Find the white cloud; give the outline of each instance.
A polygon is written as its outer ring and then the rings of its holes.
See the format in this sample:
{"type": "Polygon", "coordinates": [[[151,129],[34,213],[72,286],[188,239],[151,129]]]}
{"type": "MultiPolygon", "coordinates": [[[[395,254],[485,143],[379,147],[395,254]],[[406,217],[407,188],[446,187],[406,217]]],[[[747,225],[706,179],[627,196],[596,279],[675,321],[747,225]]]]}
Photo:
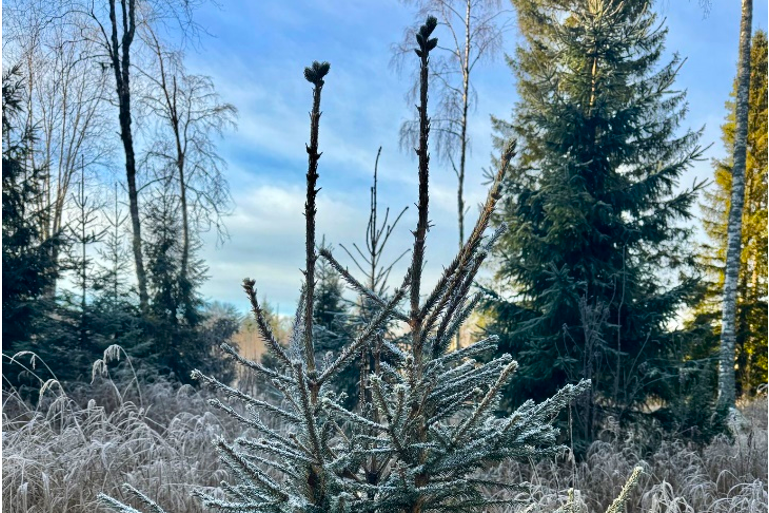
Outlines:
{"type": "MultiPolygon", "coordinates": [[[[248,308],[240,287],[243,277],[255,278],[259,295],[267,297],[272,304],[280,306],[281,313],[289,314],[294,311],[302,278],[300,271],[304,266],[304,189],[297,185],[255,184],[245,180],[246,185],[235,191],[236,210],[226,223],[232,238],[220,247],[215,247],[212,236],[207,237],[202,256],[208,264],[210,278],[201,290],[208,297],[232,303],[243,310],[248,308]]],[[[335,256],[353,271],[354,264],[338,245],[343,244],[351,250],[354,242],[362,247],[368,216],[368,191],[328,191],[324,189],[318,195],[317,234],[318,245],[324,234],[327,242],[336,247],[335,256]]],[[[427,267],[424,277],[424,291],[428,292],[437,281],[444,266],[452,260],[457,250],[456,233],[453,210],[448,214],[436,207],[431,217],[435,225],[429,234],[427,246],[427,267]]],[[[391,261],[414,244],[411,231],[416,221],[416,209],[410,208],[397,227],[389,244],[384,260],[391,261]]],[[[405,258],[395,267],[391,280],[392,287],[398,284],[410,261],[405,258]]],[[[380,220],[383,219],[387,195],[382,195],[380,206],[380,220]]],[[[391,221],[400,209],[392,208],[391,221]]]]}

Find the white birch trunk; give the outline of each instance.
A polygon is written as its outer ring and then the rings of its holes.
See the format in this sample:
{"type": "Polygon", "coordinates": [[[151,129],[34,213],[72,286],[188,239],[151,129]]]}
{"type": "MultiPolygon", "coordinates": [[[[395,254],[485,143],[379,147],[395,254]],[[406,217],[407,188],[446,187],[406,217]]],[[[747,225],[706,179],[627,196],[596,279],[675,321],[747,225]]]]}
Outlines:
{"type": "Polygon", "coordinates": [[[752,22],[752,0],[742,0],[742,10],[740,30],[738,76],[738,86],[736,100],[736,124],[733,161],[731,201],[728,220],[722,324],[719,365],[718,404],[722,407],[731,408],[735,406],[736,390],[734,362],[736,334],[736,307],[738,278],[741,260],[742,221],[745,187],[745,178],[750,80],[750,56],[752,22]]]}

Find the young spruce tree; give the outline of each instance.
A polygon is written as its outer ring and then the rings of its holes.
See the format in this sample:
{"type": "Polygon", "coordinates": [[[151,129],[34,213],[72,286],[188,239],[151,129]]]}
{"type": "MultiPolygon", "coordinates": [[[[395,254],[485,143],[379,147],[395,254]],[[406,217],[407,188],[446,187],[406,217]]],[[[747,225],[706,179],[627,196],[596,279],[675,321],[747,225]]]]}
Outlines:
{"type": "MultiPolygon", "coordinates": [[[[508,416],[495,415],[503,387],[511,380],[517,365],[508,354],[482,362],[475,359],[496,349],[495,336],[456,352],[446,351],[454,335],[480,298],[469,294],[473,278],[503,229],[483,237],[500,193],[500,182],[513,155],[513,145],[508,146],[479,219],[458,255],[445,269],[436,286],[425,295],[422,280],[426,238],[429,227],[428,78],[429,53],[438,42],[430,37],[437,23],[431,16],[417,34],[420,77],[418,168],[418,215],[410,268],[390,298],[383,299],[347,273],[344,279],[358,292],[375,302],[377,313],[335,359],[325,362],[317,358],[313,327],[316,259],[315,220],[319,154],[318,141],[321,93],[330,64],[316,62],[305,70],[305,77],[314,87],[307,175],[305,280],[289,347],[277,343],[265,322],[252,279],[243,283],[262,334],[281,365],[276,371],[240,357],[232,348],[227,349],[239,363],[268,378],[282,394],[282,400],[271,402],[247,395],[197,371],[193,376],[248,406],[245,414],[216,398],[210,402],[259,434],[244,436],[232,442],[219,438],[215,442],[222,458],[232,471],[233,482],[222,484],[224,498],[200,491],[204,504],[216,511],[295,513],[372,512],[483,511],[502,501],[482,491],[497,484],[473,476],[486,464],[510,458],[526,458],[558,452],[551,420],[577,395],[589,387],[588,381],[568,385],[540,404],[528,401],[508,416]],[[376,341],[377,332],[390,320],[400,321],[407,331],[403,344],[384,343],[389,363],[383,362],[368,378],[370,402],[350,411],[342,405],[331,384],[362,350],[376,341]],[[271,429],[262,418],[282,419],[282,429],[271,429]]],[[[142,493],[132,490],[139,501],[157,513],[163,510],[142,493]]],[[[104,495],[103,502],[124,513],[136,511],[104,495]]],[[[323,258],[334,258],[324,251],[323,258]]]]}
{"type": "Polygon", "coordinates": [[[547,1],[514,0],[524,44],[518,48],[513,68],[520,98],[510,123],[495,119],[496,127],[504,137],[515,136],[522,145],[517,168],[504,183],[504,200],[496,223],[510,226],[496,248],[497,276],[512,297],[490,301],[492,316],[489,332],[500,336],[500,353],[509,352],[519,358],[519,377],[504,391],[509,408],[525,400],[549,397],[563,384],[581,377],[594,383],[575,420],[575,437],[592,440],[606,414],[624,422],[651,396],[665,397],[675,374],[674,336],[670,324],[679,309],[693,301],[698,281],[691,276],[690,228],[679,224],[692,218],[691,207],[701,183],[682,191],[677,189],[681,176],[700,155],[699,132],[678,131],[686,110],[685,93],[674,89],[674,80],[682,63],[679,57],[660,64],[666,33],[647,0],[613,0],[547,1]]]}
{"type": "Polygon", "coordinates": [[[191,246],[187,271],[184,275],[181,271],[183,239],[179,237],[181,223],[178,197],[170,187],[170,181],[166,183],[148,209],[146,237],[145,241],[148,287],[151,301],[147,311],[145,330],[152,341],[148,355],[161,372],[171,373],[182,382],[189,381],[191,370],[198,369],[207,372],[219,371],[218,376],[225,382],[230,382],[234,375],[230,360],[220,361],[218,347],[222,340],[213,340],[206,328],[203,310],[204,303],[197,290],[205,277],[206,268],[203,262],[193,258],[198,245],[191,246]]]}
{"type": "Polygon", "coordinates": [[[145,353],[149,350],[148,343],[142,338],[142,323],[135,290],[130,287],[129,278],[131,274],[132,257],[124,236],[128,215],[121,209],[118,185],[114,184],[113,192],[103,213],[106,231],[97,252],[99,256],[94,288],[95,295],[93,307],[100,314],[94,317],[95,328],[110,344],[117,344],[124,348],[130,356],[145,353]]]}

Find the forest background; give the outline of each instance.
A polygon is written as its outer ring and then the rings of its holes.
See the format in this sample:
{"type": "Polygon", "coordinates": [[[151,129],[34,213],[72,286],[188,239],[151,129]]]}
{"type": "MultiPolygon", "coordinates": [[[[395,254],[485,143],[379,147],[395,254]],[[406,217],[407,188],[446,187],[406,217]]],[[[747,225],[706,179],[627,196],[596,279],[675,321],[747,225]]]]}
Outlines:
{"type": "MultiPolygon", "coordinates": [[[[391,221],[413,200],[403,194],[417,184],[408,139],[410,69],[396,59],[403,28],[414,25],[414,5],[343,6],[313,2],[305,6],[183,4],[153,11],[139,2],[140,12],[150,23],[136,31],[130,70],[138,192],[136,198],[147,298],[136,281],[136,235],[130,186],[126,182],[124,126],[119,125],[112,50],[118,55],[128,46],[111,47],[107,10],[76,10],[73,24],[56,21],[72,16],[42,3],[18,1],[3,5],[4,125],[4,393],[41,408],[37,390],[52,377],[86,399],[94,360],[107,368],[118,343],[131,358],[133,370],[113,364],[116,374],[177,389],[194,367],[237,381],[236,371],[217,349],[220,341],[235,341],[247,357],[261,357],[262,343],[237,286],[246,275],[256,278],[275,333],[283,340],[289,338],[303,256],[304,155],[295,148],[306,138],[305,83],[295,66],[322,55],[333,63],[336,86],[326,94],[323,141],[328,147],[317,229],[338,252],[362,241],[371,207],[370,189],[375,166],[378,209],[391,208],[391,221]],[[27,354],[10,360],[19,351],[33,351],[46,367],[27,354]],[[192,131],[176,132],[180,118],[192,131]]],[[[701,295],[668,320],[668,328],[690,335],[679,362],[698,362],[696,380],[678,376],[681,386],[655,392],[634,414],[669,409],[642,429],[660,430],[662,438],[706,445],[727,428],[716,420],[714,369],[718,337],[716,309],[719,277],[707,266],[718,263],[723,211],[727,202],[730,141],[725,103],[734,87],[736,50],[738,9],[734,6],[663,2],[653,7],[669,30],[660,62],[667,63],[678,52],[685,60],[676,77],[674,91],[685,90],[689,107],[675,134],[702,128],[699,144],[704,148],[673,187],[677,194],[693,184],[701,192],[688,208],[693,217],[682,222],[694,231],[689,248],[701,267],[701,295]]],[[[504,56],[524,41],[514,9],[492,3],[500,32],[495,57],[485,56],[474,71],[467,127],[469,136],[464,197],[467,226],[472,226],[486,190],[484,169],[489,167],[500,125],[520,98],[504,56]]],[[[432,226],[424,281],[436,282],[442,261],[456,249],[457,186],[451,151],[434,162],[431,176],[432,226]]],[[[456,343],[465,347],[487,331],[505,333],[510,321],[494,303],[516,302],[496,256],[477,283],[492,294],[456,343]]],[[[315,320],[333,335],[324,341],[330,351],[358,300],[333,270],[322,266],[319,312],[333,314],[315,320]]],[[[758,238],[749,287],[766,287],[765,232],[765,125],[753,143],[758,212],[744,236],[758,238]]],[[[766,391],[766,339],[749,328],[741,343],[753,343],[737,377],[742,402],[766,391]]],[[[416,209],[409,208],[393,231],[383,260],[395,261],[409,244],[416,209]]],[[[599,425],[577,431],[577,453],[583,458],[611,426],[612,418],[599,416],[599,425]]],[[[755,5],[754,28],[760,32],[767,16],[765,4],[755,5]]],[[[751,312],[765,310],[766,295],[758,292],[751,312]]],[[[407,259],[393,264],[395,276],[406,269],[407,259]]],[[[751,326],[765,324],[765,317],[746,321],[751,326]]],[[[660,449],[650,441],[641,453],[660,449]]]]}

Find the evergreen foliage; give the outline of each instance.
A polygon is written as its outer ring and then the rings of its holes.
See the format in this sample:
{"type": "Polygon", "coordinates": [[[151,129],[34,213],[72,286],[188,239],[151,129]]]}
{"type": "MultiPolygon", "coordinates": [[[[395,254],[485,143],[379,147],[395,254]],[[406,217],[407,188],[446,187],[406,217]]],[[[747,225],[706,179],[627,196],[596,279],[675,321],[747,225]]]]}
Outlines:
{"type": "MultiPolygon", "coordinates": [[[[215,357],[220,343],[230,340],[238,326],[209,325],[220,335],[229,334],[220,339],[209,335],[205,326],[205,316],[202,311],[204,303],[196,290],[205,277],[205,267],[202,261],[191,258],[185,275],[181,275],[182,241],[180,237],[179,199],[168,188],[168,183],[154,203],[149,206],[147,238],[145,242],[148,285],[150,301],[145,330],[146,335],[152,340],[150,358],[163,373],[172,373],[179,381],[188,382],[192,369],[200,369],[206,372],[225,371],[221,378],[228,383],[234,376],[234,370],[215,357]]],[[[190,254],[194,256],[194,245],[190,254]]]]}
{"type": "MultiPolygon", "coordinates": [[[[390,225],[390,209],[386,208],[382,217],[378,205],[378,170],[381,151],[381,146],[378,151],[374,167],[373,183],[370,189],[370,211],[363,245],[353,244],[351,249],[341,244],[341,247],[360,272],[361,280],[357,279],[336,260],[329,249],[321,249],[322,260],[321,268],[328,265],[345,280],[356,284],[357,298],[347,314],[348,332],[353,337],[368,326],[376,317],[382,300],[386,302],[390,300],[392,292],[389,288],[388,281],[394,265],[408,253],[408,249],[388,263],[382,261],[384,253],[393,231],[408,208],[403,208],[390,225]]],[[[349,366],[341,371],[339,380],[348,384],[348,396],[344,403],[348,409],[359,403],[364,404],[367,398],[360,393],[368,386],[368,375],[376,371],[380,362],[384,361],[390,363],[384,345],[386,340],[392,343],[397,342],[397,337],[392,331],[396,320],[389,320],[376,334],[374,343],[361,349],[356,366],[349,366]],[[351,388],[355,395],[350,395],[351,388]]]]}
{"type": "MultiPolygon", "coordinates": [[[[353,335],[352,326],[350,322],[350,314],[347,302],[343,296],[344,290],[344,285],[338,272],[324,259],[319,262],[317,271],[318,281],[314,301],[314,337],[319,357],[325,359],[338,357],[345,345],[353,335]]],[[[358,396],[359,369],[354,365],[350,365],[341,371],[334,384],[337,393],[344,393],[346,398],[343,402],[347,408],[352,408],[358,396]]]]}
{"type": "MultiPolygon", "coordinates": [[[[744,394],[753,394],[762,383],[767,382],[767,218],[767,54],[768,50],[766,33],[758,30],[752,39],[751,58],[751,78],[748,110],[748,135],[745,177],[745,199],[743,215],[741,266],[738,280],[736,326],[736,369],[737,389],[744,394]]],[[[719,325],[723,292],[728,216],[731,199],[732,161],[735,133],[735,104],[733,99],[736,95],[737,87],[736,81],[731,98],[726,104],[728,115],[722,129],[722,138],[728,158],[714,161],[714,187],[705,194],[704,227],[711,242],[702,249],[702,257],[709,271],[708,294],[699,307],[699,319],[719,325]]],[[[720,326],[716,326],[715,333],[706,338],[708,351],[717,352],[720,326]]]]}
{"type": "Polygon", "coordinates": [[[70,201],[73,208],[72,217],[63,235],[67,243],[64,253],[59,259],[59,270],[70,272],[70,278],[74,286],[71,290],[59,289],[56,303],[55,314],[56,321],[48,323],[43,337],[47,348],[55,347],[61,351],[60,356],[66,358],[66,365],[56,365],[55,375],[58,380],[73,380],[86,381],[90,373],[92,364],[111,343],[96,329],[99,312],[94,308],[92,295],[95,278],[94,269],[95,265],[91,247],[99,242],[106,232],[98,226],[98,215],[102,207],[86,187],[85,169],[81,164],[80,175],[70,201]]]}
{"type": "MultiPolygon", "coordinates": [[[[42,329],[47,315],[55,305],[43,299],[44,292],[50,288],[57,278],[57,271],[52,258],[54,248],[63,244],[59,234],[44,239],[41,229],[45,212],[36,208],[42,189],[42,170],[33,166],[29,158],[29,149],[35,134],[29,127],[25,127],[22,120],[22,95],[26,83],[17,65],[4,74],[2,90],[2,131],[3,141],[2,164],[2,281],[3,293],[2,316],[2,346],[4,355],[11,356],[20,350],[33,350],[41,356],[57,349],[38,343],[38,336],[42,329]]],[[[4,364],[4,376],[17,383],[13,371],[4,364]]]]}
{"type": "Polygon", "coordinates": [[[107,348],[116,344],[134,356],[146,355],[152,352],[151,342],[145,334],[145,327],[125,280],[130,263],[124,250],[121,230],[123,218],[115,195],[114,213],[104,212],[105,205],[99,200],[99,193],[87,192],[85,169],[81,169],[81,175],[71,201],[75,211],[66,226],[67,246],[59,260],[59,269],[70,274],[71,287],[58,287],[54,312],[40,336],[44,342],[41,355],[57,379],[62,382],[85,382],[91,379],[93,363],[101,358],[107,348]],[[105,213],[106,223],[102,223],[99,216],[105,213]]]}
{"type": "MultiPolygon", "coordinates": [[[[376,315],[332,361],[316,360],[314,319],[315,275],[315,203],[318,162],[318,138],[321,93],[330,65],[316,62],[305,70],[305,77],[314,85],[310,143],[308,147],[307,200],[305,207],[307,270],[291,339],[287,348],[275,341],[258,302],[253,280],[243,281],[258,327],[281,366],[276,371],[240,357],[232,347],[223,346],[237,361],[272,381],[283,397],[274,403],[250,396],[196,370],[192,375],[220,392],[246,404],[247,414],[216,398],[210,402],[257,433],[257,438],[247,434],[231,443],[219,437],[214,443],[236,482],[222,484],[225,498],[201,490],[204,505],[219,511],[304,512],[371,512],[480,511],[505,502],[484,494],[481,489],[512,486],[475,477],[474,472],[493,461],[553,454],[558,450],[552,419],[577,395],[590,387],[587,381],[567,386],[540,404],[529,400],[509,416],[497,417],[496,411],[504,385],[511,380],[517,365],[508,354],[482,363],[475,358],[496,350],[496,336],[455,352],[446,351],[456,332],[479,300],[468,293],[477,271],[502,231],[483,237],[500,194],[500,182],[513,155],[513,145],[508,146],[480,216],[468,240],[443,273],[437,285],[423,299],[422,282],[426,236],[428,231],[429,173],[427,92],[429,53],[438,43],[431,35],[437,23],[431,16],[416,36],[420,61],[420,117],[418,217],[409,271],[387,301],[361,285],[358,280],[345,278],[351,287],[377,304],[376,315]],[[382,343],[392,363],[380,361],[366,381],[365,402],[352,411],[344,407],[331,385],[361,350],[376,343],[377,333],[391,320],[401,321],[407,331],[400,344],[382,343]],[[279,431],[267,426],[266,417],[280,417],[286,427],[279,431]]],[[[124,513],[134,510],[104,496],[104,504],[124,513]]],[[[163,511],[150,498],[138,496],[152,511],[163,511]]]]}
{"type": "MultiPolygon", "coordinates": [[[[197,33],[197,24],[191,23],[192,5],[156,5],[152,2],[124,0],[110,18],[109,4],[85,11],[48,2],[43,4],[22,0],[7,8],[9,35],[3,38],[4,50],[24,65],[9,68],[3,79],[3,355],[8,359],[23,349],[46,363],[39,379],[88,380],[92,362],[114,343],[140,359],[149,375],[156,374],[156,364],[188,381],[191,369],[199,366],[224,377],[234,375],[229,360],[217,359],[219,341],[232,338],[234,320],[210,319],[202,313],[205,306],[199,293],[203,264],[187,258],[202,232],[215,227],[221,237],[227,234],[221,219],[229,213],[229,191],[214,137],[235,124],[235,108],[218,100],[212,79],[183,73],[183,54],[161,34],[163,22],[180,20],[181,38],[197,33]],[[120,133],[127,175],[115,185],[114,208],[101,202],[110,188],[104,182],[117,154],[118,139],[105,114],[118,106],[120,133]],[[153,256],[153,291],[156,305],[148,305],[146,256],[153,256]],[[137,22],[141,29],[136,44],[157,54],[160,72],[154,73],[147,54],[133,45],[137,22]],[[172,200],[180,203],[182,223],[168,212],[172,200]],[[130,106],[138,100],[146,108],[140,117],[130,106]],[[115,81],[112,96],[106,86],[112,75],[115,81]],[[169,122],[174,130],[151,130],[169,122]],[[169,226],[146,226],[154,222],[170,222],[169,226]],[[158,163],[163,172],[148,176],[158,163]],[[149,249],[140,231],[151,237],[149,249]],[[178,235],[183,239],[180,260],[178,235]],[[127,199],[125,213],[119,207],[127,199]],[[177,188],[170,190],[169,178],[177,188]]],[[[19,386],[17,363],[4,366],[4,392],[19,386]]]]}
{"type": "Polygon", "coordinates": [[[669,326],[679,309],[695,301],[699,286],[691,268],[695,260],[687,249],[692,229],[681,224],[692,219],[691,206],[702,183],[679,192],[679,178],[701,154],[698,132],[678,130],[686,111],[685,94],[673,88],[682,61],[677,55],[668,63],[660,63],[667,33],[646,0],[533,1],[514,0],[523,41],[510,64],[516,77],[520,100],[514,108],[514,122],[494,119],[499,141],[514,135],[522,146],[516,169],[504,183],[502,208],[495,222],[510,226],[497,247],[497,277],[505,290],[488,301],[492,319],[487,331],[500,337],[500,351],[514,354],[520,365],[519,377],[504,391],[508,410],[528,398],[543,400],[565,383],[582,378],[592,379],[594,387],[577,411],[575,438],[592,439],[608,413],[624,423],[651,397],[669,398],[678,375],[674,365],[682,356],[678,337],[669,326]]]}

